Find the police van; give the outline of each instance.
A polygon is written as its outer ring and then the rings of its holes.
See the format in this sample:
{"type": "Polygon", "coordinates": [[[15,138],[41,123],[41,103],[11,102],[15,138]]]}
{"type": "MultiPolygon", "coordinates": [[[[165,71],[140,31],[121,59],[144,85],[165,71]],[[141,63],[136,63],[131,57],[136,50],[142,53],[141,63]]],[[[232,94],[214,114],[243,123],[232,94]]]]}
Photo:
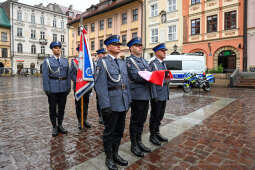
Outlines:
{"type": "Polygon", "coordinates": [[[206,70],[207,69],[206,64],[206,60],[205,56],[196,54],[182,54],[180,55],[167,55],[164,61],[167,67],[167,69],[171,71],[173,75],[173,79],[171,80],[170,85],[182,85],[184,81],[184,74],[188,72],[193,73],[199,74],[203,74],[206,70]]]}
{"type": "MultiPolygon", "coordinates": [[[[190,54],[172,55],[166,55],[164,61],[166,65],[168,70],[170,70],[173,76],[173,78],[170,83],[170,85],[183,85],[184,81],[184,74],[190,72],[190,73],[203,74],[206,70],[207,69],[206,64],[206,60],[205,56],[197,54],[189,53],[190,54]]],[[[154,57],[152,58],[151,58],[149,62],[156,58],[154,57]]]]}

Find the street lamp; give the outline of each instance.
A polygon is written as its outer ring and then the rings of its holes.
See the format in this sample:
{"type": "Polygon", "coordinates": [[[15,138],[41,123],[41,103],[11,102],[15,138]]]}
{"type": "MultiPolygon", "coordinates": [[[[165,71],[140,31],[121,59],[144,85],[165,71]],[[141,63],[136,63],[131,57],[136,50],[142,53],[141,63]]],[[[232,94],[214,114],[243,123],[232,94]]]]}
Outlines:
{"type": "Polygon", "coordinates": [[[174,51],[170,54],[173,55],[180,55],[179,51],[178,53],[177,50],[178,46],[175,44],[173,47],[174,51]]]}
{"type": "Polygon", "coordinates": [[[211,44],[212,43],[208,42],[209,54],[209,56],[212,56],[211,49],[211,44]]]}

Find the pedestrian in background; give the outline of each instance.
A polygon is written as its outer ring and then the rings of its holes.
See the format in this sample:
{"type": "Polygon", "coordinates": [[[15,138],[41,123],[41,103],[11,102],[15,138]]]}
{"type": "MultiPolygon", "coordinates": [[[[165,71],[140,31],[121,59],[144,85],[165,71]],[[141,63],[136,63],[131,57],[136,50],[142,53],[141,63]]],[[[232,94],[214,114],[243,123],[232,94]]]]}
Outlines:
{"type": "Polygon", "coordinates": [[[144,124],[147,118],[148,111],[149,107],[149,102],[152,97],[152,84],[140,77],[138,73],[140,71],[151,71],[150,67],[146,60],[142,57],[143,47],[142,42],[140,38],[133,38],[126,44],[129,48],[131,55],[128,57],[126,59],[128,74],[130,81],[130,88],[132,100],[131,109],[130,127],[131,149],[132,153],[139,157],[144,157],[144,152],[151,152],[150,148],[146,147],[142,142],[142,136],[144,124]]]}
{"type": "MultiPolygon", "coordinates": [[[[155,145],[161,146],[161,142],[166,142],[169,140],[168,139],[160,134],[159,127],[164,116],[165,111],[166,107],[166,101],[169,100],[169,89],[168,84],[169,84],[168,80],[164,80],[163,87],[156,85],[156,98],[151,100],[151,113],[149,125],[150,131],[150,142],[151,142],[155,145]]],[[[168,49],[166,48],[164,43],[161,43],[153,48],[153,50],[155,54],[155,59],[150,62],[150,65],[153,71],[163,70],[167,70],[167,68],[163,60],[164,60],[165,56],[166,56],[166,52],[168,49]]],[[[167,71],[165,77],[169,76],[168,75],[168,72],[167,71]]]]}
{"type": "Polygon", "coordinates": [[[128,111],[131,99],[129,88],[129,80],[128,80],[126,63],[124,61],[117,58],[120,52],[120,46],[121,44],[118,35],[114,35],[107,38],[104,43],[107,47],[108,55],[101,59],[98,63],[96,68],[97,76],[95,83],[96,92],[98,96],[100,109],[102,110],[102,113],[104,124],[103,142],[106,159],[105,163],[109,170],[116,170],[118,169],[115,163],[116,163],[122,166],[128,166],[128,161],[124,160],[118,153],[120,143],[123,136],[125,125],[125,120],[127,111],[128,111]]]}
{"type": "Polygon", "coordinates": [[[53,129],[52,130],[52,136],[54,137],[58,135],[58,133],[60,133],[67,134],[67,130],[64,129],[62,125],[64,117],[64,114],[67,96],[70,92],[71,88],[71,82],[69,70],[69,66],[68,59],[60,56],[61,50],[61,42],[57,42],[55,41],[50,44],[50,49],[52,50],[53,54],[52,56],[46,58],[43,63],[42,67],[43,81],[43,89],[47,96],[48,96],[49,110],[49,114],[53,129]]]}
{"type": "MultiPolygon", "coordinates": [[[[89,122],[87,121],[88,117],[88,112],[89,98],[92,91],[92,89],[91,89],[83,95],[83,107],[84,123],[84,127],[89,128],[91,128],[91,126],[89,122]]],[[[76,58],[74,59],[73,60],[72,58],[70,72],[72,82],[73,80],[73,84],[74,96],[75,96],[76,88],[76,80],[77,74],[79,63],[78,59],[76,58]]],[[[82,105],[81,100],[82,99],[76,100],[76,97],[75,100],[75,104],[76,112],[78,123],[78,129],[82,130],[81,129],[82,127],[81,124],[81,103],[82,105]]],[[[77,47],[76,50],[79,51],[79,47],[77,47]]]]}

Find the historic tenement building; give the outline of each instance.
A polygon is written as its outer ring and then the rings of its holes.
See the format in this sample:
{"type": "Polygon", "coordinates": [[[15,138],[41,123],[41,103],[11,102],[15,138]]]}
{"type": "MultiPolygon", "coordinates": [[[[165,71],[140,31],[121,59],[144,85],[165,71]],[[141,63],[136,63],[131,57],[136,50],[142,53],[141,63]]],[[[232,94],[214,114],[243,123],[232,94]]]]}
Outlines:
{"type": "Polygon", "coordinates": [[[49,4],[45,7],[41,4],[33,6],[28,5],[20,3],[14,0],[9,0],[1,4],[1,7],[4,8],[10,22],[11,26],[11,31],[10,35],[11,43],[11,50],[10,54],[13,59],[12,62],[13,73],[15,74],[21,72],[23,68],[35,69],[40,70],[41,65],[45,57],[53,53],[52,52],[49,47],[49,44],[53,41],[61,41],[63,45],[62,52],[62,56],[68,56],[68,36],[67,21],[68,17],[66,15],[57,4],[49,4]]]}
{"type": "Polygon", "coordinates": [[[182,5],[182,0],[145,0],[144,3],[145,23],[144,34],[146,34],[145,39],[146,44],[145,45],[145,58],[148,59],[154,56],[152,48],[159,43],[165,43],[167,48],[169,49],[168,54],[177,54],[182,52],[183,36],[183,28],[182,5]]]}
{"type": "Polygon", "coordinates": [[[92,56],[96,55],[96,50],[100,48],[104,47],[103,41],[109,36],[115,34],[120,35],[120,39],[123,44],[121,48],[121,52],[120,56],[125,56],[129,55],[129,51],[126,43],[134,37],[138,36],[141,37],[142,33],[142,14],[143,4],[142,0],[117,0],[119,1],[111,0],[100,0],[99,4],[93,5],[80,15],[76,17],[76,18],[69,22],[69,25],[73,30],[71,34],[73,40],[70,44],[70,54],[73,56],[79,55],[75,50],[79,43],[80,39],[80,19],[82,15],[82,25],[84,25],[88,33],[88,37],[89,46],[92,56]]]}
{"type": "Polygon", "coordinates": [[[206,61],[208,69],[211,69],[221,64],[224,68],[224,72],[231,72],[238,68],[243,69],[243,50],[244,46],[243,42],[244,30],[244,1],[242,0],[183,0],[184,31],[183,40],[183,52],[190,53],[198,53],[206,55],[206,61]]]}
{"type": "Polygon", "coordinates": [[[3,68],[11,68],[10,50],[10,30],[11,26],[7,16],[3,8],[0,8],[0,74],[4,72],[3,68]]]}

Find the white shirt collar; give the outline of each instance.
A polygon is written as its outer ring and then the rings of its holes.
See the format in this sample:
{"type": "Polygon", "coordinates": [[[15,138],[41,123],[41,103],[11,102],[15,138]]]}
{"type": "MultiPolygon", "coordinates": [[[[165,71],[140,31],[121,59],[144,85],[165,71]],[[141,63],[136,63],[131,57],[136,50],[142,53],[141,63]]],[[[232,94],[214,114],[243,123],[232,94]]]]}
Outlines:
{"type": "Polygon", "coordinates": [[[114,61],[115,57],[110,54],[108,54],[114,61]]]}
{"type": "Polygon", "coordinates": [[[159,62],[162,63],[163,61],[164,60],[160,60],[160,59],[156,57],[159,62]]]}
{"type": "Polygon", "coordinates": [[[57,57],[56,57],[54,54],[53,56],[55,57],[56,61],[58,57],[60,60],[61,56],[57,57]]]}

